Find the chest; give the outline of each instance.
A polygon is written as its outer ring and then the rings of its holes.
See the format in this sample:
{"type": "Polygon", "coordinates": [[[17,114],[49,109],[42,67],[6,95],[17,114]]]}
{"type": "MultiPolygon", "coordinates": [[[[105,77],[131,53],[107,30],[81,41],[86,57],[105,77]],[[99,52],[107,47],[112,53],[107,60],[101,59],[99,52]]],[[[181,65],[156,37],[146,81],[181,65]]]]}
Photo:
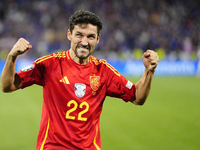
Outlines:
{"type": "Polygon", "coordinates": [[[85,67],[79,67],[71,65],[67,63],[61,63],[47,73],[49,73],[49,77],[46,84],[44,88],[44,103],[50,108],[49,112],[54,115],[55,114],[60,114],[63,118],[71,121],[84,122],[90,120],[94,120],[99,117],[101,112],[104,99],[105,99],[106,91],[105,77],[100,70],[94,68],[94,66],[85,67]]]}
{"type": "Polygon", "coordinates": [[[52,70],[49,80],[49,86],[53,87],[54,91],[55,92],[66,99],[71,99],[81,101],[79,102],[89,99],[93,98],[98,97],[99,94],[104,95],[105,95],[106,84],[106,80],[101,69],[96,69],[95,66],[90,65],[90,66],[83,67],[78,66],[74,66],[69,63],[65,62],[62,62],[52,70]]]}

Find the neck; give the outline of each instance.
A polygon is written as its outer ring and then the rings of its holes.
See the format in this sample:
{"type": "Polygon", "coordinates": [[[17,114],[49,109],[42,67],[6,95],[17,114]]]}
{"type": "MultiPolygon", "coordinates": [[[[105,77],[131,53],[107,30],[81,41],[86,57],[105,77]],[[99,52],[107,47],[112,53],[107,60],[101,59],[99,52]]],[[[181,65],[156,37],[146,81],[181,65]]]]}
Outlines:
{"type": "Polygon", "coordinates": [[[70,49],[69,52],[70,57],[78,64],[84,65],[88,63],[89,61],[89,57],[85,59],[82,59],[78,58],[72,49],[70,49]]]}

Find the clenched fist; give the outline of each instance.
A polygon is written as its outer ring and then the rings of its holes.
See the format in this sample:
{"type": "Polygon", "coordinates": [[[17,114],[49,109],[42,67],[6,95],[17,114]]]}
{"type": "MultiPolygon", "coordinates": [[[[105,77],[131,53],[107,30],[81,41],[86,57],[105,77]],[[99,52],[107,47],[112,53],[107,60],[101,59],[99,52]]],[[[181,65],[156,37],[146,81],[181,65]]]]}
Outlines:
{"type": "Polygon", "coordinates": [[[147,69],[154,72],[156,67],[157,67],[157,65],[159,61],[159,57],[157,53],[157,52],[151,50],[147,50],[143,55],[142,57],[143,63],[146,69],[147,69]]]}
{"type": "Polygon", "coordinates": [[[24,38],[20,38],[13,47],[9,54],[16,57],[16,56],[20,55],[24,53],[28,50],[32,48],[32,44],[31,46],[30,43],[26,40],[24,38]]]}

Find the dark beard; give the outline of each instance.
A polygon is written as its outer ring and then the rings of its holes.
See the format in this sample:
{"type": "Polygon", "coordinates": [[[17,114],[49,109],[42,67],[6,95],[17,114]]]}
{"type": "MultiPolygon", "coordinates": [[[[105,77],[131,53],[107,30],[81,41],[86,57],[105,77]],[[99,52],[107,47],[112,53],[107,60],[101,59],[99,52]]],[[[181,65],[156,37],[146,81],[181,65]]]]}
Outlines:
{"type": "Polygon", "coordinates": [[[78,57],[80,59],[85,59],[89,57],[91,53],[90,52],[90,46],[89,45],[85,46],[81,45],[83,44],[78,44],[75,49],[74,51],[77,58],[78,57]],[[82,56],[78,55],[77,48],[80,47],[87,48],[89,50],[89,54],[86,56],[84,56],[80,55],[82,56]]]}

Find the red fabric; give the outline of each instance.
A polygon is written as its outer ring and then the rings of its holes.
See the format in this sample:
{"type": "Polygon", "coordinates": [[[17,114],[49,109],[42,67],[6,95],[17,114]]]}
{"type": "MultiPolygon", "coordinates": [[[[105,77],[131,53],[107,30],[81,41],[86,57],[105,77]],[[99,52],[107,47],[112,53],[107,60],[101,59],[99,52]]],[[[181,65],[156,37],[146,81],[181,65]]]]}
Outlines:
{"type": "Polygon", "coordinates": [[[79,149],[90,150],[95,150],[101,147],[100,130],[100,123],[99,121],[103,103],[106,96],[111,96],[121,98],[127,102],[134,96],[135,91],[135,87],[134,83],[130,89],[126,87],[128,80],[122,76],[111,66],[104,60],[98,60],[94,57],[90,55],[90,62],[85,65],[79,65],[70,58],[68,50],[67,52],[57,53],[40,58],[33,63],[32,67],[24,70],[17,73],[20,77],[24,88],[33,84],[37,84],[43,86],[43,106],[40,126],[37,143],[37,150],[42,149],[60,149],[58,150],[66,149],[75,150],[79,149]]]}

